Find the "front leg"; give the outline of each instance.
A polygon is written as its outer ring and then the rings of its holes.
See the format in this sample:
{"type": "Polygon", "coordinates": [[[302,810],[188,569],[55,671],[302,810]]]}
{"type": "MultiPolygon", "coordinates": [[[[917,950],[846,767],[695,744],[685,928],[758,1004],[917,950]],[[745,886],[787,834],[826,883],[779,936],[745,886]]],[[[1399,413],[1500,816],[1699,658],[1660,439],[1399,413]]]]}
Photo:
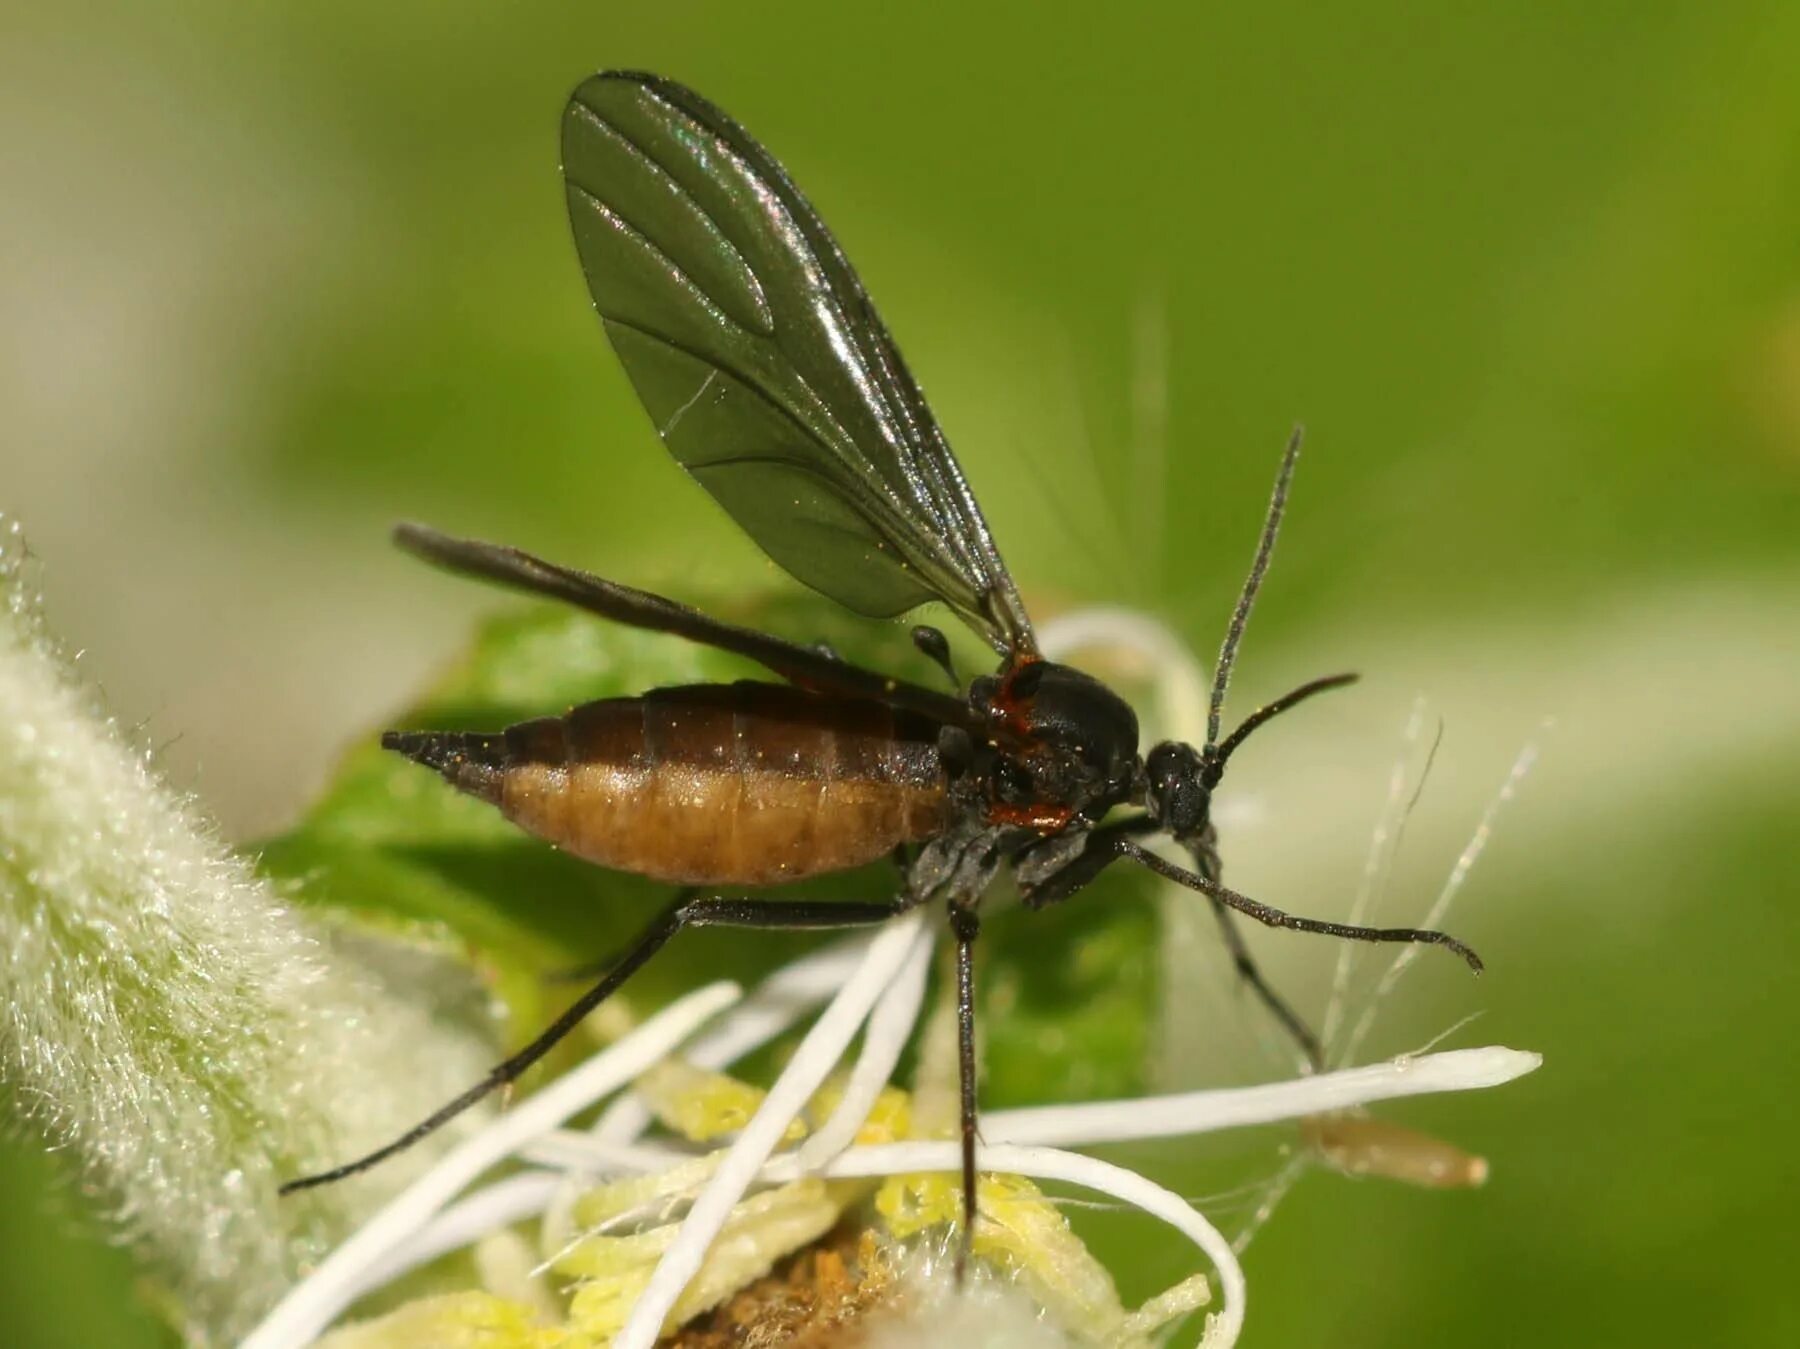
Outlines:
{"type": "MultiPolygon", "coordinates": [[[[1133,837],[1156,831],[1156,824],[1145,815],[1094,832],[1088,836],[1085,849],[1068,861],[1059,863],[1047,856],[1040,867],[1035,885],[1031,854],[1016,864],[1023,902],[1034,911],[1069,898],[1089,884],[1114,860],[1141,852],[1133,837]]],[[[1315,1071],[1323,1065],[1323,1047],[1301,1017],[1270,985],[1256,964],[1227,904],[1211,892],[1207,893],[1235,971],[1291,1039],[1315,1071]]],[[[1221,867],[1211,826],[1186,844],[1198,864],[1198,875],[1216,886],[1221,867]]]]}
{"type": "Polygon", "coordinates": [[[1042,909],[1071,897],[1092,882],[1111,862],[1126,854],[1122,844],[1139,835],[1154,832],[1157,826],[1149,816],[1139,816],[1080,835],[1059,835],[1030,848],[1015,859],[1014,870],[1023,903],[1032,910],[1042,909]],[[1086,844],[1070,857],[1075,842],[1086,844]]]}

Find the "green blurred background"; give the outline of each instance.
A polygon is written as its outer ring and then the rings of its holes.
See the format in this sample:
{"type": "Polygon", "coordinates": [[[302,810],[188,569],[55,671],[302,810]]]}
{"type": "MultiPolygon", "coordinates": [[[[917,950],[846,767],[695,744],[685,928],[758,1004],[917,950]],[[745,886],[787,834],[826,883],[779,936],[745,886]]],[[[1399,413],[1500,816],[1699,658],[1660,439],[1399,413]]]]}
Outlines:
{"type": "MultiPolygon", "coordinates": [[[[0,18],[0,497],[45,559],[53,617],[115,704],[236,836],[275,828],[318,786],[335,754],[453,651],[484,601],[394,556],[382,534],[400,516],[511,541],[636,582],[745,587],[782,582],[659,451],[591,317],[563,220],[555,125],[567,90],[599,66],[643,66],[690,82],[739,117],[785,161],[837,231],[922,377],[1035,607],[1114,600],[1151,610],[1204,652],[1216,642],[1287,427],[1304,419],[1311,436],[1280,560],[1239,672],[1245,703],[1327,669],[1362,668],[1369,682],[1260,745],[1234,773],[1228,860],[1244,889],[1325,909],[1349,894],[1413,693],[1426,693],[1447,734],[1393,890],[1402,915],[1422,909],[1520,744],[1557,719],[1454,924],[1491,962],[1480,986],[1428,961],[1372,1050],[1394,1053],[1479,1010],[1463,1039],[1542,1049],[1547,1067],[1514,1088],[1395,1112],[1488,1154],[1495,1177],[1482,1193],[1434,1195],[1316,1175],[1298,1189],[1250,1252],[1250,1345],[1797,1343],[1791,1255],[1800,1173],[1794,1150],[1800,678],[1800,7],[1778,0],[1681,6],[1370,3],[1333,15],[1315,6],[1029,6],[186,4],[11,7],[0,18]]],[[[83,1233],[78,1203],[27,1146],[0,1162],[0,1290],[12,1345],[157,1344],[123,1258],[83,1233]]],[[[1289,937],[1260,948],[1315,1012],[1331,953],[1289,937]]],[[[1187,1257],[1156,1245],[1144,1265],[1173,1278],[1187,1257]]]]}

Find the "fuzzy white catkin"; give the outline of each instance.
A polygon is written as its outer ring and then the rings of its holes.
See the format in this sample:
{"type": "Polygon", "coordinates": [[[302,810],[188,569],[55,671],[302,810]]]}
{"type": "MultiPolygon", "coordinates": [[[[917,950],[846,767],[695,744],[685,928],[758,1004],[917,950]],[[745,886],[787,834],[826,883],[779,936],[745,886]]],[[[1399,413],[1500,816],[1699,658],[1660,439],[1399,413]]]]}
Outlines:
{"type": "Polygon", "coordinates": [[[111,718],[46,630],[19,526],[0,515],[0,946],[0,1117],[60,1150],[115,1231],[174,1294],[192,1343],[231,1343],[302,1269],[417,1169],[425,1154],[298,1198],[277,1198],[279,1182],[362,1153],[481,1075],[490,1050],[477,1035],[432,1021],[423,1000],[327,953],[302,919],[217,838],[200,813],[160,781],[149,753],[111,718]]]}

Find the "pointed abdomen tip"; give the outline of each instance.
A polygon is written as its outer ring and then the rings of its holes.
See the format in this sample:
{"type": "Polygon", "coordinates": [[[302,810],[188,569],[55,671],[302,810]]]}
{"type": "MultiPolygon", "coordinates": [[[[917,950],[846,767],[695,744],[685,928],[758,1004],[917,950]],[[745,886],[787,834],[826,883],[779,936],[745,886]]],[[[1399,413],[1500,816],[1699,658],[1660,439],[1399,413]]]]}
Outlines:
{"type": "Polygon", "coordinates": [[[381,735],[381,747],[401,754],[436,771],[458,789],[492,803],[499,803],[508,759],[504,735],[481,733],[387,731],[381,735]]]}

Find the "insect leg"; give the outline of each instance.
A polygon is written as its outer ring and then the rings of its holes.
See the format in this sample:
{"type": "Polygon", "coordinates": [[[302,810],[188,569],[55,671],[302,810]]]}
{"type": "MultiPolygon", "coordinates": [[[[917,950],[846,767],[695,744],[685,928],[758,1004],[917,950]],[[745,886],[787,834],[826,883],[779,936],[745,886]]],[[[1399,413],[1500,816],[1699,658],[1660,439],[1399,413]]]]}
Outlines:
{"type": "Polygon", "coordinates": [[[1324,1068],[1323,1049],[1318,1039],[1300,1016],[1266,981],[1249,951],[1242,933],[1227,906],[1214,896],[1208,895],[1225,943],[1237,973],[1297,1045],[1314,1073],[1324,1068]]]}
{"type": "MultiPolygon", "coordinates": [[[[1024,904],[1035,910],[1066,899],[1087,885],[1110,863],[1128,853],[1121,845],[1132,836],[1155,831],[1156,823],[1146,816],[1128,820],[1095,832],[1082,855],[1022,894],[1024,904]]],[[[1323,1052],[1315,1035],[1261,974],[1226,904],[1209,893],[1227,950],[1238,974],[1289,1035],[1315,1070],[1323,1065],[1323,1052]]],[[[1190,845],[1200,875],[1216,885],[1219,875],[1219,859],[1209,837],[1190,845]]]]}
{"type": "Polygon", "coordinates": [[[1438,930],[1404,928],[1377,928],[1312,919],[1294,915],[1252,899],[1198,873],[1171,863],[1126,838],[1113,840],[1114,848],[1167,879],[1207,895],[1217,902],[1269,926],[1366,941],[1443,945],[1458,955],[1478,974],[1485,968],[1479,956],[1463,942],[1438,930]]]}
{"type": "Polygon", "coordinates": [[[647,926],[614,965],[539,1036],[496,1067],[473,1086],[391,1142],[351,1162],[283,1185],[279,1192],[283,1195],[332,1182],[365,1171],[431,1134],[497,1090],[512,1083],[536,1063],[684,927],[717,926],[764,929],[825,930],[878,924],[905,910],[909,902],[835,904],[711,898],[679,898],[647,926]]]}
{"type": "Polygon", "coordinates": [[[1071,861],[1033,883],[1021,883],[1021,900],[1029,908],[1035,910],[1047,907],[1071,897],[1092,882],[1104,868],[1124,854],[1117,842],[1135,835],[1153,832],[1159,827],[1148,815],[1133,818],[1096,830],[1090,835],[1085,849],[1071,861]]]}
{"type": "MultiPolygon", "coordinates": [[[[622,954],[616,951],[609,951],[605,956],[576,965],[551,969],[543,977],[545,982],[558,984],[586,982],[601,977],[621,962],[622,954]]],[[[699,891],[696,887],[684,886],[676,891],[672,905],[679,906],[698,895],[699,891]]]]}
{"type": "Polygon", "coordinates": [[[957,1010],[959,1041],[959,1073],[961,1164],[963,1199],[963,1222],[956,1259],[956,1277],[960,1284],[971,1252],[976,1211],[977,1072],[973,970],[973,944],[979,932],[979,918],[971,906],[953,903],[949,910],[952,930],[956,940],[957,1010]]]}
{"type": "MultiPolygon", "coordinates": [[[[1317,1038],[1303,1020],[1264,978],[1230,909],[1214,895],[1208,896],[1219,925],[1222,938],[1238,975],[1296,1044],[1314,1072],[1324,1068],[1323,1049],[1317,1038]]],[[[1222,868],[1211,825],[1187,847],[1195,860],[1197,874],[1214,883],[1219,883],[1222,868]]]]}

